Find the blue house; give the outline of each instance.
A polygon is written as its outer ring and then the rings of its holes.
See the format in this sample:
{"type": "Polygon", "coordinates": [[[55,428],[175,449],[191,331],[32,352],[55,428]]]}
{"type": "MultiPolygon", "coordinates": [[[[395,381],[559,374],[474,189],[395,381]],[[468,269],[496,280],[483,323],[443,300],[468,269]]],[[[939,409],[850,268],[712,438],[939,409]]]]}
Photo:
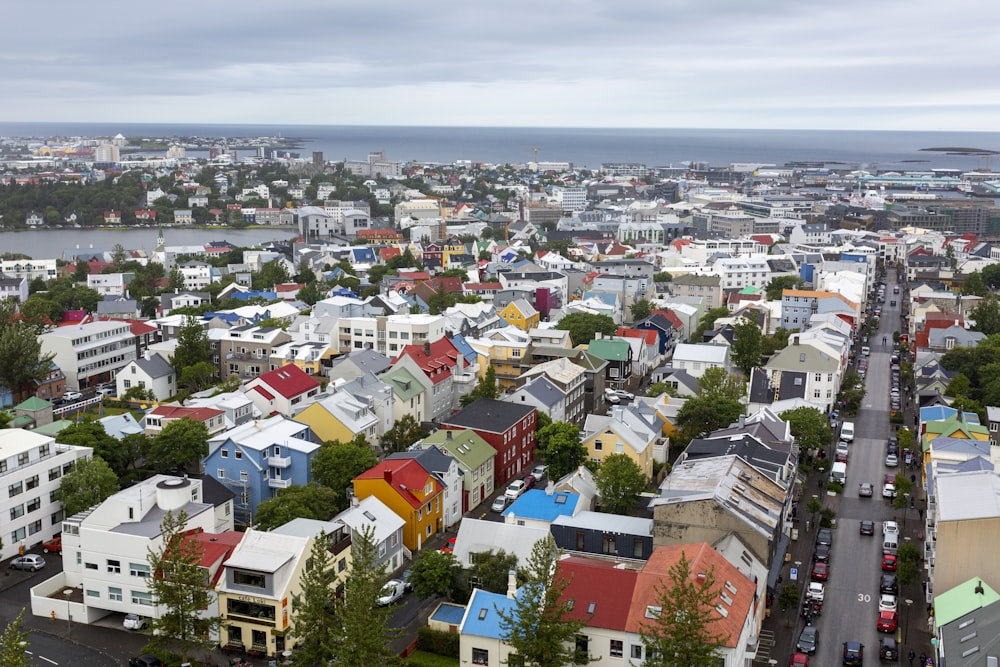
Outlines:
{"type": "Polygon", "coordinates": [[[536,527],[548,528],[559,516],[575,516],[580,510],[580,494],[559,491],[550,491],[550,489],[530,489],[513,502],[503,513],[506,523],[536,527]]]}
{"type": "Polygon", "coordinates": [[[279,415],[266,419],[249,422],[209,439],[209,453],[203,461],[205,473],[220,482],[236,494],[234,502],[234,523],[238,526],[252,526],[260,503],[273,497],[279,490],[294,485],[306,485],[312,480],[312,461],[320,446],[312,441],[311,429],[307,426],[279,415]]]}
{"type": "Polygon", "coordinates": [[[485,591],[477,588],[473,591],[460,626],[460,664],[482,665],[492,667],[508,664],[508,658],[514,651],[503,639],[504,634],[501,625],[501,611],[509,615],[516,613],[514,597],[485,591]]]}

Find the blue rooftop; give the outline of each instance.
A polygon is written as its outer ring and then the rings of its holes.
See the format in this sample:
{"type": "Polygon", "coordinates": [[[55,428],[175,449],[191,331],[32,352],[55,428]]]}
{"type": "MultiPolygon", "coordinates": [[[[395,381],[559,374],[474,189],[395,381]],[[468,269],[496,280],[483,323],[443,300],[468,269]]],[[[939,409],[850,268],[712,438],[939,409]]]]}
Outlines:
{"type": "Polygon", "coordinates": [[[467,607],[456,604],[444,602],[440,604],[431,616],[431,620],[451,625],[460,626],[467,607]]]}
{"type": "Polygon", "coordinates": [[[471,346],[461,334],[457,334],[450,339],[453,344],[465,359],[467,364],[475,364],[478,359],[478,353],[471,346]]]}
{"type": "MultiPolygon", "coordinates": [[[[958,412],[956,409],[946,406],[937,405],[925,407],[920,409],[920,423],[932,421],[943,421],[957,416],[958,412]]],[[[961,416],[966,423],[980,425],[980,421],[978,415],[973,412],[966,412],[961,416]]]]}
{"type": "Polygon", "coordinates": [[[248,301],[253,298],[261,298],[269,301],[277,298],[277,294],[272,291],[253,290],[245,292],[241,292],[237,290],[232,292],[229,296],[242,301],[248,301]]]}
{"type": "Polygon", "coordinates": [[[496,639],[502,639],[499,610],[509,613],[515,608],[515,600],[508,598],[506,595],[475,589],[468,604],[464,622],[461,628],[461,633],[496,639]]]}
{"type": "Polygon", "coordinates": [[[554,492],[551,496],[542,489],[531,489],[525,493],[512,504],[502,513],[505,517],[512,513],[518,517],[551,522],[560,516],[574,516],[579,499],[579,494],[563,492],[554,492]]]}

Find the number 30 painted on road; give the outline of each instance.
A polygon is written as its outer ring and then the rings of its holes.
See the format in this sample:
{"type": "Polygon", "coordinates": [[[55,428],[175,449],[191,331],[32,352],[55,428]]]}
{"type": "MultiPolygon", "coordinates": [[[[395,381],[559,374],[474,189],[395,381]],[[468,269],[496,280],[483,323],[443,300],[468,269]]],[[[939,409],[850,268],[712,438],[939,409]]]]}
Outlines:
{"type": "Polygon", "coordinates": [[[866,602],[866,603],[871,601],[871,596],[867,594],[863,594],[859,593],[858,596],[858,601],[861,602],[866,602]]]}

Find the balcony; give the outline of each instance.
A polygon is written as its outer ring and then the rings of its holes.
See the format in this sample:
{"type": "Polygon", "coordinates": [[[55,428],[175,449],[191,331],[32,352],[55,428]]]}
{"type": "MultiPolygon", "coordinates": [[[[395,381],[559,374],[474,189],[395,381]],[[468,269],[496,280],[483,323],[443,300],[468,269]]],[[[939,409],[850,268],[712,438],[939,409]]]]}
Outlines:
{"type": "Polygon", "coordinates": [[[276,468],[288,468],[291,463],[290,457],[272,456],[267,459],[268,466],[276,468]]]}
{"type": "Polygon", "coordinates": [[[264,361],[267,357],[261,354],[254,354],[235,352],[229,352],[226,356],[226,360],[249,361],[264,361]]]}
{"type": "Polygon", "coordinates": [[[291,480],[287,479],[281,479],[269,478],[268,481],[268,486],[273,489],[282,489],[287,488],[292,484],[291,480]]]}

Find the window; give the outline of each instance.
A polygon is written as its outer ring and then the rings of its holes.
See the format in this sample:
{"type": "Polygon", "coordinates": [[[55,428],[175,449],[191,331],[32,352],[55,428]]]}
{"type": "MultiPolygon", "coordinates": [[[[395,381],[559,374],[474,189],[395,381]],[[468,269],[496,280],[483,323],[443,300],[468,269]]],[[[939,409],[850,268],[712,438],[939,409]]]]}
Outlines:
{"type": "Polygon", "coordinates": [[[478,665],[489,665],[489,654],[487,649],[473,648],[472,651],[472,663],[478,665]]]}
{"type": "Polygon", "coordinates": [[[38,510],[40,507],[40,498],[35,498],[27,503],[27,512],[32,512],[38,510]]]}
{"type": "Polygon", "coordinates": [[[26,528],[22,527],[11,532],[11,538],[12,542],[18,542],[26,537],[26,528]]]}
{"type": "Polygon", "coordinates": [[[240,481],[244,481],[244,482],[248,480],[248,475],[246,471],[240,471],[240,481]]]}
{"type": "Polygon", "coordinates": [[[633,558],[642,559],[644,555],[643,540],[639,538],[635,538],[633,541],[633,558]]]}
{"type": "Polygon", "coordinates": [[[616,555],[617,553],[615,536],[611,534],[604,534],[602,537],[602,553],[612,555],[616,555]]]}
{"type": "Polygon", "coordinates": [[[108,596],[109,600],[121,602],[123,600],[122,589],[115,587],[108,587],[108,596]]]}
{"type": "Polygon", "coordinates": [[[39,475],[34,475],[26,480],[25,487],[28,491],[29,490],[33,489],[39,486],[39,475]]]}
{"type": "Polygon", "coordinates": [[[147,564],[133,563],[129,563],[129,570],[130,576],[145,578],[149,578],[150,574],[149,566],[147,564]]]}
{"type": "Polygon", "coordinates": [[[266,579],[263,574],[238,570],[236,570],[233,575],[234,584],[264,589],[266,584],[266,579]]]}
{"type": "Polygon", "coordinates": [[[625,453],[624,452],[624,444],[621,442],[616,442],[616,453],[621,454],[625,453]]]}
{"type": "Polygon", "coordinates": [[[119,574],[121,571],[121,565],[119,560],[107,559],[107,572],[112,573],[119,574]]]}
{"type": "Polygon", "coordinates": [[[13,497],[23,492],[23,482],[17,482],[9,485],[8,490],[9,497],[13,497]]]}
{"type": "Polygon", "coordinates": [[[217,470],[217,477],[220,481],[221,480],[225,478],[225,470],[221,468],[220,468],[218,469],[217,470]]]}
{"type": "Polygon", "coordinates": [[[222,449],[221,450],[221,458],[228,458],[228,450],[224,448],[222,449]]]}
{"type": "Polygon", "coordinates": [[[598,439],[594,441],[594,447],[595,451],[602,451],[603,446],[602,441],[598,439]]]}
{"type": "Polygon", "coordinates": [[[49,455],[50,451],[50,447],[49,444],[42,444],[39,449],[39,453],[41,457],[45,457],[49,455]]]}
{"type": "Polygon", "coordinates": [[[29,452],[23,452],[18,454],[18,465],[26,465],[29,461],[29,452]]]}
{"type": "Polygon", "coordinates": [[[133,591],[131,593],[131,603],[144,606],[153,606],[152,597],[151,593],[143,591],[133,591]]]}
{"type": "Polygon", "coordinates": [[[584,551],[586,542],[585,539],[585,533],[582,531],[576,531],[576,550],[580,551],[584,551]]]}
{"type": "Polygon", "coordinates": [[[48,477],[49,481],[53,481],[60,478],[62,474],[60,469],[57,465],[57,467],[51,468],[48,472],[48,477]]]}
{"type": "Polygon", "coordinates": [[[235,453],[235,458],[240,461],[243,457],[243,455],[242,450],[236,450],[235,453]]]}
{"type": "Polygon", "coordinates": [[[99,591],[94,590],[90,589],[86,589],[86,596],[89,597],[94,598],[98,598],[101,596],[100,595],[99,591]]]}
{"type": "Polygon", "coordinates": [[[619,640],[612,639],[610,642],[610,657],[623,657],[623,641],[619,640]]]}

